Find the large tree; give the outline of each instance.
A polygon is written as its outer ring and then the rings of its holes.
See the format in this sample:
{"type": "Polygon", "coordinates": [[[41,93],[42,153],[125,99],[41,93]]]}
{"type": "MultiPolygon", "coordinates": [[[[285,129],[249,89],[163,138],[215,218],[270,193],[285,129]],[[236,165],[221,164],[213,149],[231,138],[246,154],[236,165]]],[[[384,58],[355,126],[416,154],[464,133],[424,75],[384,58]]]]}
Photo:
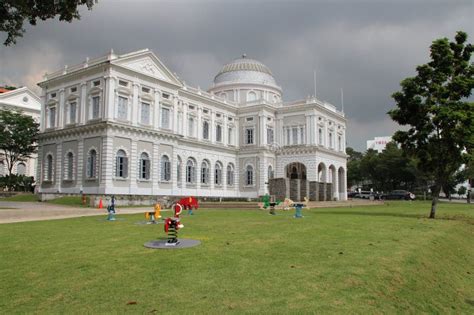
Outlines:
{"type": "Polygon", "coordinates": [[[93,4],[98,2],[91,0],[3,0],[0,4],[0,32],[7,32],[7,37],[4,43],[5,46],[15,44],[18,37],[22,37],[25,31],[23,27],[25,20],[32,25],[36,25],[38,19],[43,20],[51,19],[58,16],[60,21],[64,21],[71,22],[75,19],[79,19],[78,6],[85,5],[90,9],[92,9],[93,4]]]}
{"type": "Polygon", "coordinates": [[[16,162],[24,161],[37,151],[37,147],[36,142],[38,138],[39,126],[32,117],[18,112],[6,110],[0,110],[0,151],[4,156],[9,174],[11,177],[13,168],[16,162]]]}
{"type": "Polygon", "coordinates": [[[432,178],[432,201],[430,218],[435,218],[436,209],[440,190],[467,160],[474,147],[474,104],[467,101],[474,88],[474,65],[470,60],[474,49],[472,45],[467,43],[467,34],[463,32],[458,32],[455,37],[455,41],[451,42],[446,38],[438,39],[433,42],[430,48],[431,61],[416,68],[417,72],[416,76],[404,79],[401,83],[401,90],[392,95],[396,103],[397,107],[388,112],[392,119],[401,125],[409,127],[407,131],[397,131],[393,138],[402,145],[403,150],[414,157],[419,161],[418,166],[423,173],[432,178]]]}

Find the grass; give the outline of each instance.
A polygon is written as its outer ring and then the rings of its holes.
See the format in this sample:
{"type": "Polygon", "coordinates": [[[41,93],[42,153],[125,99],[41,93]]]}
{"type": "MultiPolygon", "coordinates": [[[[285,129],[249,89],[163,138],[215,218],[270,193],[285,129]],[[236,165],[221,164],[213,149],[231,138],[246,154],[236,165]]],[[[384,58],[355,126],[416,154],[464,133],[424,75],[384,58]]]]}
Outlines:
{"type": "Polygon", "coordinates": [[[89,197],[86,197],[86,205],[83,205],[82,198],[81,196],[63,196],[65,197],[60,197],[55,199],[49,200],[47,202],[52,204],[79,207],[89,207],[90,201],[89,202],[89,197]]]}
{"type": "Polygon", "coordinates": [[[39,199],[37,195],[28,193],[22,193],[13,196],[4,198],[0,198],[0,201],[4,201],[21,202],[35,202],[39,201],[39,199]]]}
{"type": "Polygon", "coordinates": [[[145,242],[165,236],[162,225],[135,225],[144,215],[117,215],[123,221],[105,222],[104,216],[50,221],[7,224],[0,228],[0,308],[2,313],[169,313],[324,313],[410,313],[445,313],[466,314],[474,312],[474,207],[463,204],[440,204],[436,221],[427,219],[429,202],[391,202],[384,206],[305,210],[303,219],[293,219],[291,212],[278,212],[278,216],[270,216],[265,212],[257,210],[197,210],[195,216],[183,216],[184,227],[180,232],[180,237],[202,240],[202,245],[193,248],[176,250],[153,250],[142,247],[145,242]]]}

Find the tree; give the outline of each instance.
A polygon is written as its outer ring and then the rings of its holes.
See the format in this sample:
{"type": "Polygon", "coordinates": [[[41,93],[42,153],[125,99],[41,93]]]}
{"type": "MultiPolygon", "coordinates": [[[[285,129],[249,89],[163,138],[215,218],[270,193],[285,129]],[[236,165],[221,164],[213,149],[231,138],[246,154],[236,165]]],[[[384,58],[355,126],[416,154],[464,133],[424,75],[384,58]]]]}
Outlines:
{"type": "Polygon", "coordinates": [[[347,146],[346,150],[347,156],[348,154],[347,167],[348,171],[347,172],[347,177],[348,187],[351,187],[355,185],[359,185],[363,180],[360,170],[360,162],[363,158],[363,154],[360,152],[356,151],[352,148],[347,146]]]}
{"type": "Polygon", "coordinates": [[[86,5],[89,10],[92,9],[94,3],[93,0],[3,0],[0,6],[0,31],[7,33],[7,37],[4,43],[5,46],[15,44],[18,37],[22,37],[25,31],[23,25],[26,19],[32,25],[36,25],[38,19],[45,20],[59,16],[59,21],[64,21],[71,22],[75,19],[81,19],[77,7],[81,5],[86,5]]]}
{"type": "Polygon", "coordinates": [[[39,126],[32,117],[21,113],[7,110],[0,110],[0,149],[4,156],[9,174],[11,177],[13,167],[17,161],[24,161],[37,151],[37,147],[36,142],[38,138],[39,126]]]}
{"type": "Polygon", "coordinates": [[[463,32],[457,32],[454,42],[450,42],[447,38],[438,39],[433,42],[430,48],[431,61],[416,68],[417,76],[404,79],[401,83],[401,90],[392,95],[398,107],[388,112],[392,119],[402,125],[409,127],[407,131],[397,131],[392,139],[401,144],[403,150],[416,158],[419,162],[418,166],[423,173],[432,178],[432,203],[429,217],[434,219],[440,190],[466,161],[474,148],[474,104],[465,101],[471,94],[474,87],[474,64],[469,61],[474,50],[472,44],[466,44],[467,34],[463,32]]]}

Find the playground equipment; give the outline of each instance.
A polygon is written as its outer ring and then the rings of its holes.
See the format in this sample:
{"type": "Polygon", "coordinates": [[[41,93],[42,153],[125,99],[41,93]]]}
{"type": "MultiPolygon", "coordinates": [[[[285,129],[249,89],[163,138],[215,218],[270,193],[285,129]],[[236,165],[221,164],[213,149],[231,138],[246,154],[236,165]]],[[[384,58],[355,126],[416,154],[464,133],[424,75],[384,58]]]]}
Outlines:
{"type": "Polygon", "coordinates": [[[193,209],[195,210],[199,208],[199,206],[197,198],[193,197],[186,197],[181,199],[176,203],[179,204],[184,208],[182,209],[188,210],[188,215],[193,215],[193,209]]]}
{"type": "Polygon", "coordinates": [[[298,203],[292,202],[291,206],[295,208],[295,213],[294,218],[303,218],[302,211],[303,208],[306,207],[307,207],[308,199],[306,196],[304,199],[304,202],[296,202],[298,203]]]}
{"type": "MultiPolygon", "coordinates": [[[[116,214],[115,205],[115,196],[113,196],[112,195],[111,200],[110,204],[107,206],[107,210],[108,214],[107,217],[107,221],[116,221],[115,214],[116,214]]],[[[101,198],[100,203],[102,203],[102,199],[101,198]]]]}
{"type": "Polygon", "coordinates": [[[154,224],[158,223],[155,221],[162,218],[161,213],[161,207],[159,203],[156,203],[153,211],[149,211],[145,212],[145,217],[147,221],[146,223],[149,224],[154,224]]]}
{"type": "Polygon", "coordinates": [[[168,237],[167,241],[165,245],[168,246],[175,246],[179,244],[178,235],[178,231],[179,229],[184,227],[184,225],[180,223],[180,219],[179,217],[183,209],[183,206],[179,203],[175,203],[173,206],[174,213],[174,217],[172,218],[169,217],[165,219],[164,224],[164,231],[167,233],[168,237]]]}

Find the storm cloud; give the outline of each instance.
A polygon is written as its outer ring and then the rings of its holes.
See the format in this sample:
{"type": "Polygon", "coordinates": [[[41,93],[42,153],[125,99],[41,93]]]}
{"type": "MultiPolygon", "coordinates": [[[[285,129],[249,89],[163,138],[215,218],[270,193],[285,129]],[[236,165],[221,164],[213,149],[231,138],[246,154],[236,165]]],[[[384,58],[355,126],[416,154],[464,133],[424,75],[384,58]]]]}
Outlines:
{"type": "Polygon", "coordinates": [[[416,66],[428,60],[429,46],[434,39],[442,37],[453,38],[456,31],[464,30],[471,36],[470,41],[474,35],[474,1],[232,1],[124,1],[100,0],[91,11],[81,9],[82,19],[69,24],[56,21],[39,22],[36,27],[28,27],[25,36],[13,47],[0,47],[0,84],[25,85],[38,91],[36,85],[44,73],[54,71],[64,66],[78,63],[89,57],[97,57],[106,53],[112,48],[119,54],[146,48],[152,49],[172,71],[188,84],[208,89],[221,66],[245,53],[250,57],[261,61],[271,69],[287,101],[302,99],[314,94],[313,71],[317,72],[317,97],[341,108],[340,88],[344,90],[344,108],[348,122],[347,145],[365,151],[365,141],[376,136],[390,136],[398,127],[385,113],[395,105],[389,95],[398,90],[400,80],[414,74],[416,66]]]}

